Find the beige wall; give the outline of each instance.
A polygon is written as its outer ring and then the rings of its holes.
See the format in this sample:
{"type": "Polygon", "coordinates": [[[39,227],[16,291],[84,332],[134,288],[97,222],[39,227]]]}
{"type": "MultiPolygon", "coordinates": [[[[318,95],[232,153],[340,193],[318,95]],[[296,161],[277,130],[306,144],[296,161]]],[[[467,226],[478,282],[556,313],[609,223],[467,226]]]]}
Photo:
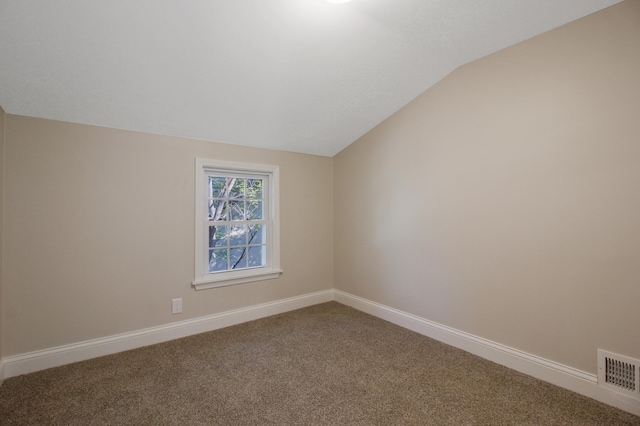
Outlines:
{"type": "Polygon", "coordinates": [[[597,347],[639,358],[640,282],[640,1],[628,1],[461,67],[334,158],[335,206],[335,288],[594,374],[597,347]]]}
{"type": "Polygon", "coordinates": [[[640,87],[637,83],[640,72],[640,1],[631,0],[460,68],[333,159],[286,153],[0,114],[4,198],[4,239],[0,255],[0,353],[4,357],[202,316],[334,287],[343,290],[580,369],[595,373],[595,351],[598,347],[640,358],[640,343],[637,338],[640,262],[640,119],[640,87]],[[195,157],[278,164],[281,168],[281,236],[283,276],[276,280],[195,292],[190,285],[193,275],[193,194],[195,157]],[[170,315],[170,298],[184,298],[184,314],[170,315]]]}
{"type": "MultiPolygon", "coordinates": [[[[3,340],[4,336],[3,325],[3,262],[4,258],[3,237],[3,226],[4,204],[4,156],[5,134],[5,121],[6,113],[0,105],[0,365],[2,364],[3,354],[3,340]]],[[[2,383],[2,376],[0,373],[0,383],[2,383]]]]}
{"type": "Polygon", "coordinates": [[[6,119],[5,234],[4,307],[4,357],[192,318],[327,289],[333,288],[332,158],[265,150],[29,118],[9,114],[6,119]],[[194,171],[196,157],[280,165],[281,184],[281,263],[284,273],[279,279],[195,292],[190,285],[194,275],[194,171]],[[171,298],[183,297],[183,314],[171,316],[171,298]]]}

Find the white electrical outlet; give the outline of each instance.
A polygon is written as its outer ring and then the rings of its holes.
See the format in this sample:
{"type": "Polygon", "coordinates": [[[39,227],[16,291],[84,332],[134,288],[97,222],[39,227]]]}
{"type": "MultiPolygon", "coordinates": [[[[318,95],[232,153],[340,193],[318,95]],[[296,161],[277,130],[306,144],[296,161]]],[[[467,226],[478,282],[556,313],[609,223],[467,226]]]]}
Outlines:
{"type": "Polygon", "coordinates": [[[172,299],[172,314],[175,314],[182,313],[182,298],[174,298],[176,299],[172,299]]]}

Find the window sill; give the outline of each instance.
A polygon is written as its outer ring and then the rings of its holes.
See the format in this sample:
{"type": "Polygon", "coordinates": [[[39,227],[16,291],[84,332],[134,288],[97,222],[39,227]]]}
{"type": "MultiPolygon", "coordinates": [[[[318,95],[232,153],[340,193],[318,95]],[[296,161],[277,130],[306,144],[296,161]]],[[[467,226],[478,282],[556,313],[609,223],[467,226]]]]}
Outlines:
{"type": "Polygon", "coordinates": [[[258,281],[273,279],[277,278],[283,271],[278,268],[261,268],[244,271],[236,271],[219,275],[214,275],[198,279],[192,282],[192,286],[197,290],[201,290],[234,285],[258,281]]]}

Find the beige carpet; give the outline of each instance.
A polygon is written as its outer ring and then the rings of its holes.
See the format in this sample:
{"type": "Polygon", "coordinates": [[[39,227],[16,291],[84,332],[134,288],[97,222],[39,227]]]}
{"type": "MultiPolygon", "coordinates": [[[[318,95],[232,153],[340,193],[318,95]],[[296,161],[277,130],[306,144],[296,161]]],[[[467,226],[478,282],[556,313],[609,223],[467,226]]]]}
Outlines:
{"type": "Polygon", "coordinates": [[[539,381],[337,303],[333,302],[166,343],[8,379],[0,389],[0,425],[326,425],[640,425],[640,418],[555,386],[539,381]]]}

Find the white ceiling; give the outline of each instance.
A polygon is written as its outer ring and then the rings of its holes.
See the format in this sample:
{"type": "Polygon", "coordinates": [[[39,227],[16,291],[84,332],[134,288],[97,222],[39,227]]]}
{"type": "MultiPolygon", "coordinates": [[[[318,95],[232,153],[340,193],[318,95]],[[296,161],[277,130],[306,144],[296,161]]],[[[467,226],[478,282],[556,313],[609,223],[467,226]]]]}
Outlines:
{"type": "Polygon", "coordinates": [[[459,66],[616,3],[621,0],[357,0],[337,5],[321,0],[91,0],[0,0],[0,104],[7,113],[290,151],[333,156],[459,66]]]}

